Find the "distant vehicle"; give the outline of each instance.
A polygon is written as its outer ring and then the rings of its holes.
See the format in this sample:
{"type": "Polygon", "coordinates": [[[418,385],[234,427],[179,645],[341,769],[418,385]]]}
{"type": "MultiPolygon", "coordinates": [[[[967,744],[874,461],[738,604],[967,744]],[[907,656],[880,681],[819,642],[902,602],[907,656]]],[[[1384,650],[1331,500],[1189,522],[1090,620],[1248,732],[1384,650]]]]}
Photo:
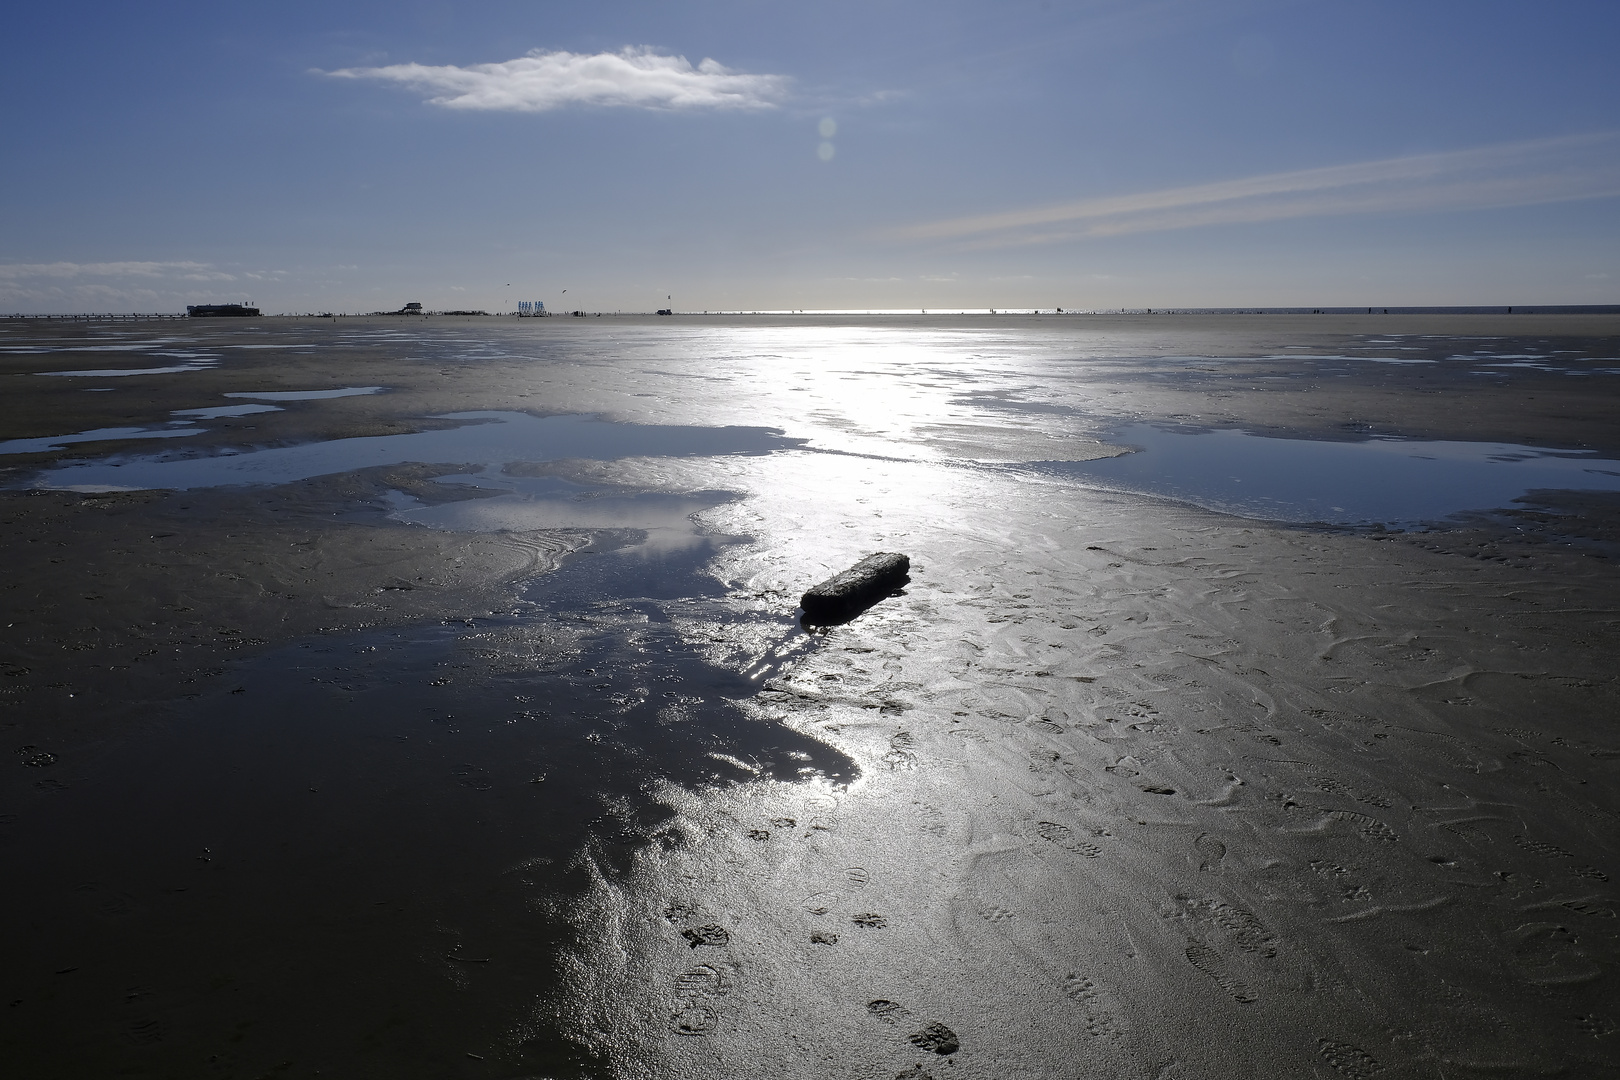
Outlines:
{"type": "Polygon", "coordinates": [[[572,312],[571,311],[571,315],[577,317],[585,317],[586,313],[580,310],[576,310],[572,312]]]}
{"type": "Polygon", "coordinates": [[[673,309],[665,309],[659,309],[656,311],[656,315],[663,316],[673,316],[673,309]]]}
{"type": "Polygon", "coordinates": [[[261,315],[260,309],[256,307],[250,307],[240,304],[207,304],[203,305],[187,305],[187,314],[191,317],[256,317],[261,315]]]}

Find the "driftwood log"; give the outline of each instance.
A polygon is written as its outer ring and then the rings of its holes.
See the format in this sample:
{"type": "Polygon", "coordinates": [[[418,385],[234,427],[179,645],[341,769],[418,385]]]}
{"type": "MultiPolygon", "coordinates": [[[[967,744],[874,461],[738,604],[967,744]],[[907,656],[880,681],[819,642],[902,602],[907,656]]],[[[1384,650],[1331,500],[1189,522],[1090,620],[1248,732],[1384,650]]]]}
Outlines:
{"type": "Polygon", "coordinates": [[[803,594],[801,604],[806,620],[812,622],[830,622],[851,618],[903,586],[909,581],[910,559],[904,554],[879,552],[867,556],[849,568],[818,584],[803,594]]]}

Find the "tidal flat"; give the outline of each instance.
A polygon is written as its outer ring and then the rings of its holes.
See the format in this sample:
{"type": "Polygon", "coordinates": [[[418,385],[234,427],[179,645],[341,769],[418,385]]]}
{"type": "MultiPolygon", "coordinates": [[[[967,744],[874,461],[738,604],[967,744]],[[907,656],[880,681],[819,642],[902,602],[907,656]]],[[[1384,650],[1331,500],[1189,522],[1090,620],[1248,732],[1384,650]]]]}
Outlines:
{"type": "Polygon", "coordinates": [[[7,945],[0,969],[0,1063],[18,1077],[267,1077],[1115,1078],[1613,1076],[1620,1056],[1620,675],[1620,316],[1146,316],[243,319],[140,323],[0,321],[0,852],[7,945]],[[909,554],[911,583],[842,626],[804,627],[795,613],[803,590],[877,550],[909,554]]]}

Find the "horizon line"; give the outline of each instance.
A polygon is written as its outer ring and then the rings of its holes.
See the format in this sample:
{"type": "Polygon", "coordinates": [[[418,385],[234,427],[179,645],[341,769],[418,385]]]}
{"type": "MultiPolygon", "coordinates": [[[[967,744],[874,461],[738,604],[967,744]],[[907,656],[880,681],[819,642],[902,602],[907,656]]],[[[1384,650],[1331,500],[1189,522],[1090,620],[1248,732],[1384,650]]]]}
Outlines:
{"type": "MultiPolygon", "coordinates": [[[[933,316],[1071,316],[1231,314],[1352,315],[1463,314],[1620,314],[1620,304],[1542,304],[1412,305],[1203,305],[1115,306],[1099,308],[1026,307],[852,308],[804,309],[737,308],[670,311],[672,316],[770,316],[774,317],[879,316],[908,317],[933,316]]],[[[407,315],[397,312],[296,312],[286,311],[245,318],[526,318],[571,318],[573,312],[556,312],[541,316],[516,312],[432,311],[407,315]]],[[[80,320],[238,318],[243,316],[192,316],[182,312],[14,312],[0,314],[0,320],[80,320]]],[[[655,310],[619,310],[583,313],[585,317],[663,317],[655,310]]]]}

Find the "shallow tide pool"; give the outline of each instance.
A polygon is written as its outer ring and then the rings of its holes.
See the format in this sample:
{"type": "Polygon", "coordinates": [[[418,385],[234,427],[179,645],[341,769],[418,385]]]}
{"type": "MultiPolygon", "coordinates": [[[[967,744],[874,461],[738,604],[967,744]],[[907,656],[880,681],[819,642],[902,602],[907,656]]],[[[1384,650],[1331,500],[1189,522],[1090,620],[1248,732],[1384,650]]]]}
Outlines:
{"type": "Polygon", "coordinates": [[[409,463],[493,465],[514,462],[541,462],[565,459],[610,460],[642,456],[690,457],[769,453],[802,444],[767,428],[616,424],[585,415],[563,415],[540,418],[514,412],[480,411],[448,414],[438,418],[459,421],[457,427],[399,435],[361,437],[207,457],[135,458],[76,463],[50,470],[35,480],[36,487],[59,490],[98,491],[166,489],[179,490],[219,486],[280,484],[364,468],[409,463]]]}
{"type": "Polygon", "coordinates": [[[1224,513],[1269,520],[1342,524],[1409,523],[1438,520],[1460,512],[1504,507],[1534,489],[1620,491],[1620,461],[1600,458],[1590,451],[1552,450],[1508,443],[1379,439],[1346,442],[1269,438],[1235,430],[1190,432],[1137,424],[1117,429],[1108,440],[1136,451],[1118,457],[1082,462],[1047,462],[1038,467],[1106,488],[1170,498],[1224,513]]]}

